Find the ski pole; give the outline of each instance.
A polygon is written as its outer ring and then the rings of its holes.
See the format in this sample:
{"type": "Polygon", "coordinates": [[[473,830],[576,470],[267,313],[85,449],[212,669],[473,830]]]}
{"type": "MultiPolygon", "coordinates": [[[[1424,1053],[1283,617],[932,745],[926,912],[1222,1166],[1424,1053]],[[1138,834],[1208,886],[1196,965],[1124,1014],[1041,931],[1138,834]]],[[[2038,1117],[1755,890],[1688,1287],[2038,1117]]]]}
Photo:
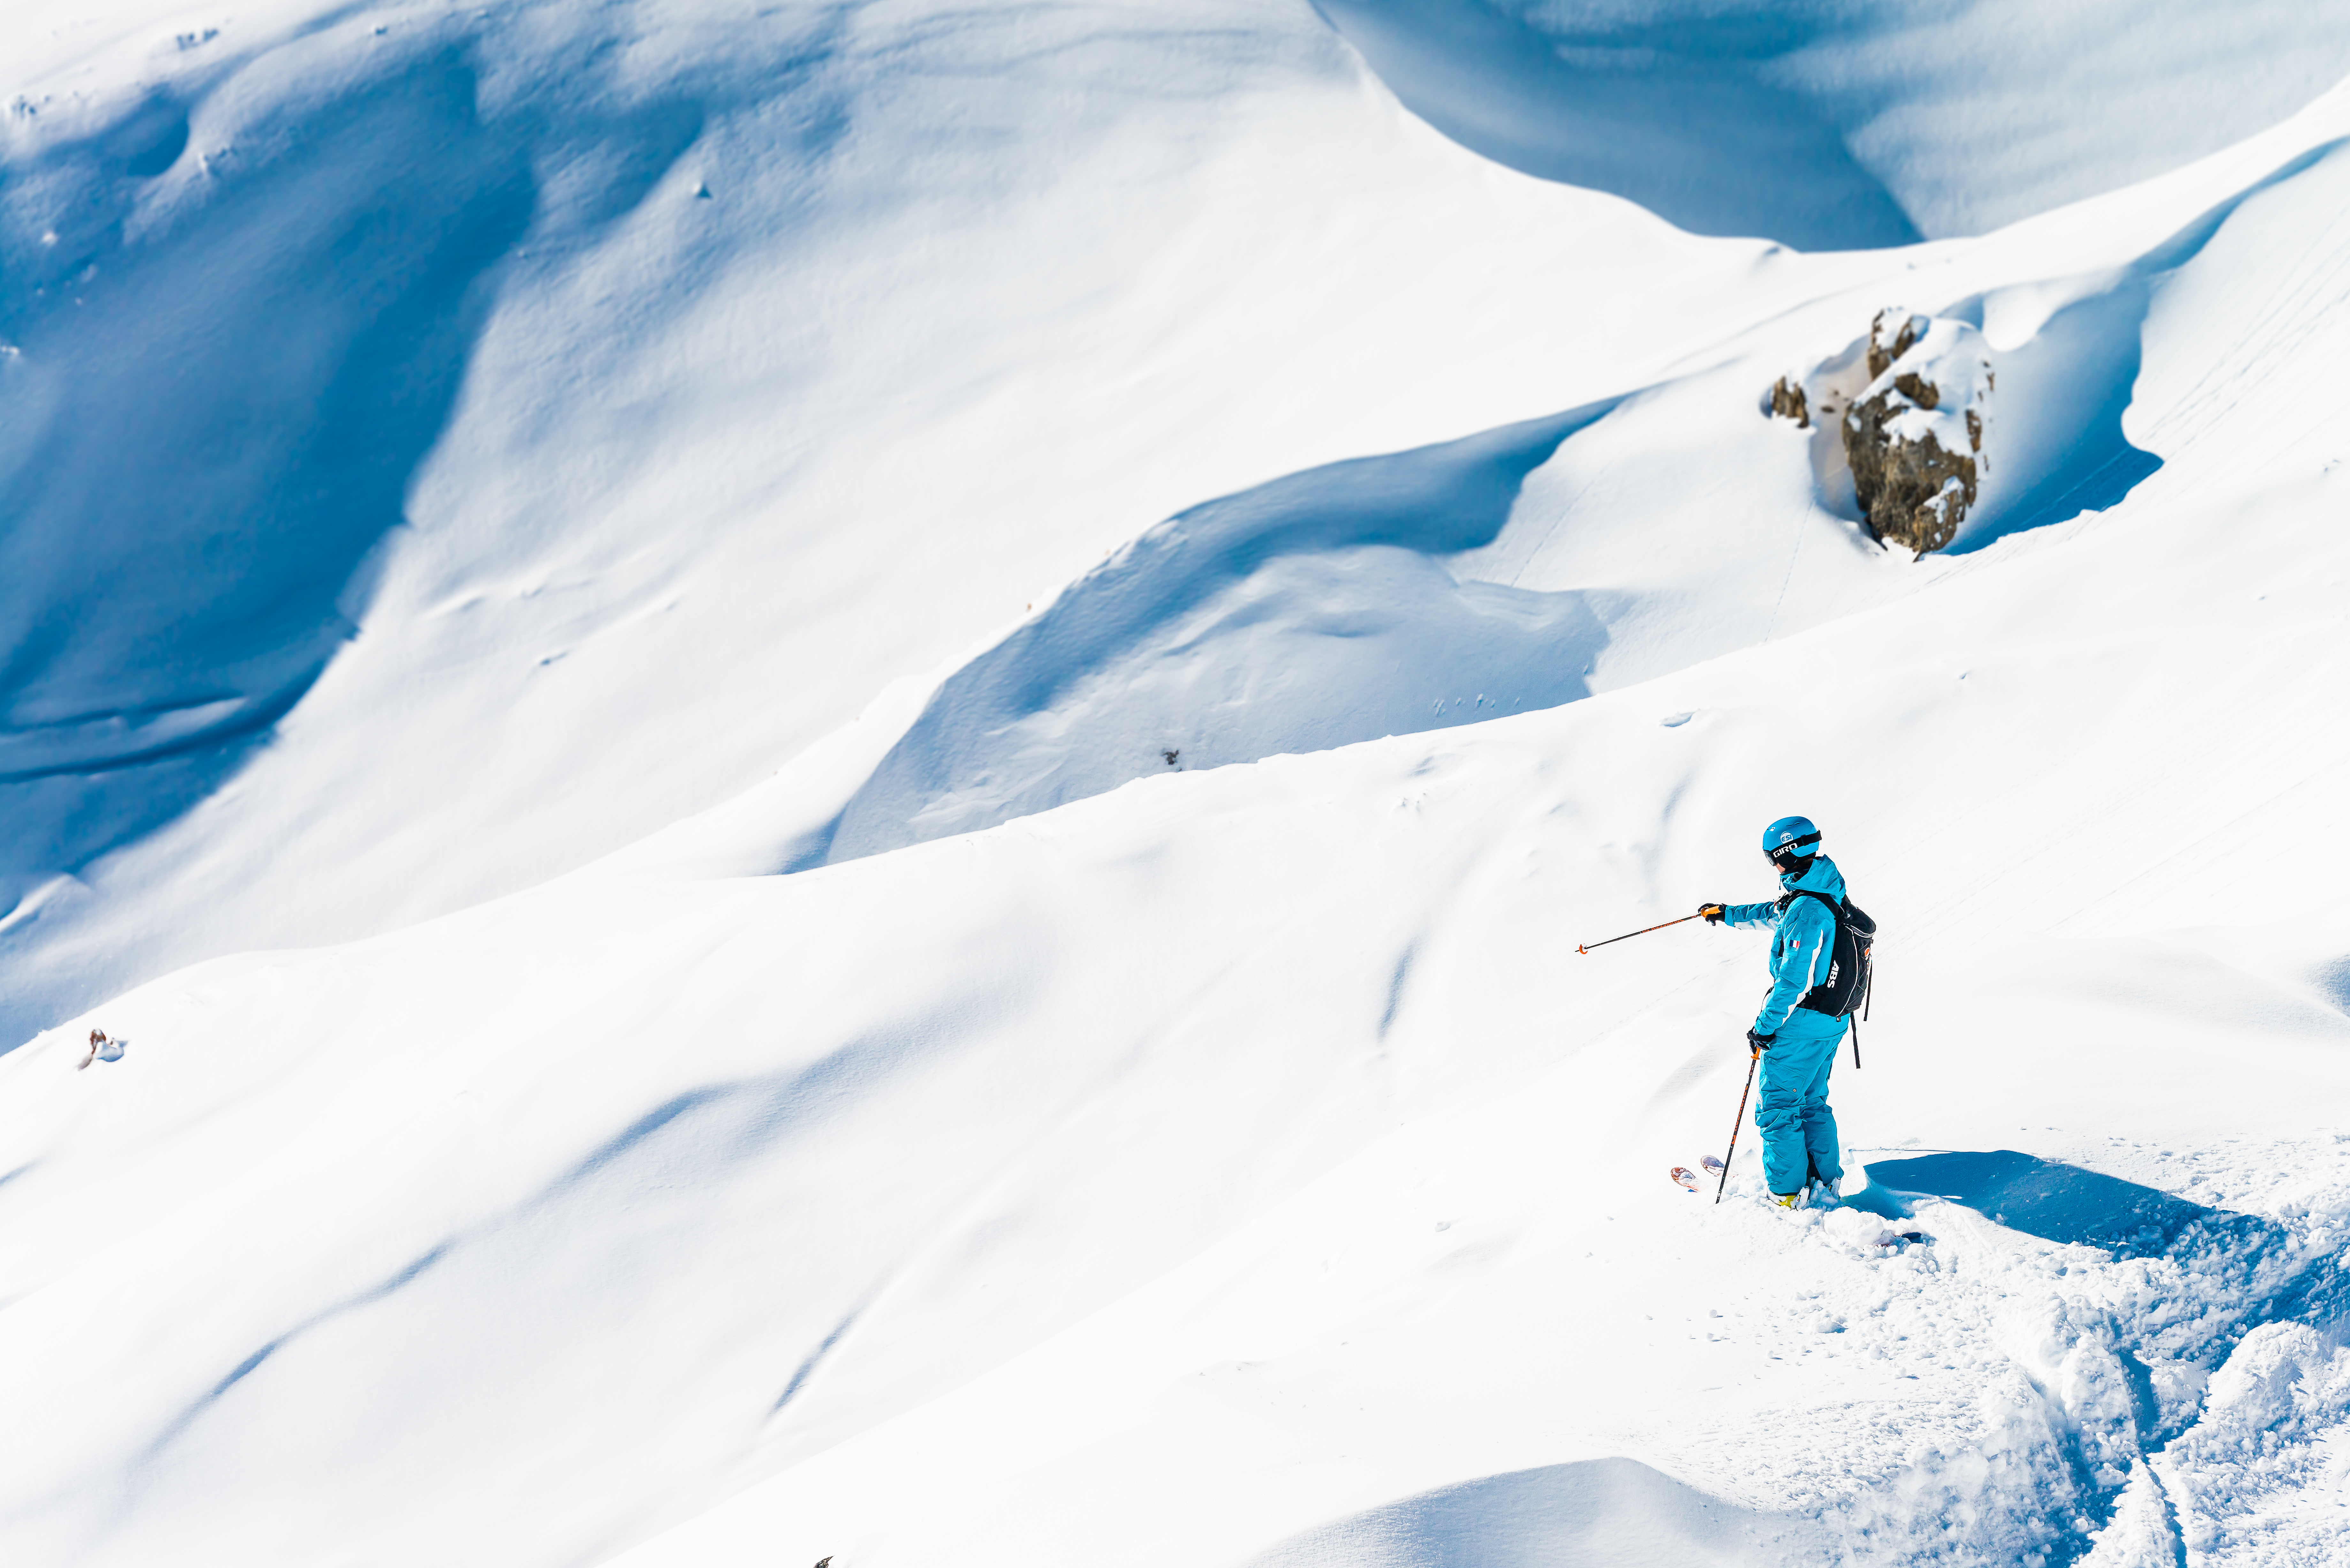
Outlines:
{"type": "Polygon", "coordinates": [[[1734,1156],[1735,1140],[1742,1123],[1743,1114],[1760,1057],[1758,1051],[1750,1055],[1750,1070],[1732,1129],[1717,1190],[1716,1204],[1721,1201],[1726,1184],[1731,1160],[1734,1156]]]}
{"type": "Polygon", "coordinates": [[[1697,914],[1690,915],[1596,943],[1578,945],[1577,953],[1587,954],[1598,947],[1607,945],[1692,919],[1703,918],[1704,910],[1697,914]]]}

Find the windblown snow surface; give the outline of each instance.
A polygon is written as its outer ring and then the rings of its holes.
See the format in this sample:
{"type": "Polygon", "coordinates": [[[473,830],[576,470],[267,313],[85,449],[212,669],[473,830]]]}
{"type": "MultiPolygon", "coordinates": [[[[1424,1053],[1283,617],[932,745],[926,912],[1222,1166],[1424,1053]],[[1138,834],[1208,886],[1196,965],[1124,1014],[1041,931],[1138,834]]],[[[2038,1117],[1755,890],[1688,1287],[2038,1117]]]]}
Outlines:
{"type": "Polygon", "coordinates": [[[2350,19],[2311,4],[1493,5],[1438,0],[326,5],[6,3],[0,46],[0,1556],[13,1568],[619,1568],[1925,1563],[2310,1565],[2350,1563],[2350,19]],[[1883,929],[1872,1015],[1835,1077],[1853,1202],[1829,1214],[1767,1210],[1748,1127],[1720,1207],[1665,1179],[1729,1139],[1763,941],[1691,924],[1578,957],[1575,944],[1769,889],[1761,825],[1805,812],[1883,929]],[[1949,552],[1917,562],[1867,541],[1833,433],[1764,417],[1775,378],[1842,372],[1887,306],[1966,323],[1996,382],[1981,502],[1949,552]]]}

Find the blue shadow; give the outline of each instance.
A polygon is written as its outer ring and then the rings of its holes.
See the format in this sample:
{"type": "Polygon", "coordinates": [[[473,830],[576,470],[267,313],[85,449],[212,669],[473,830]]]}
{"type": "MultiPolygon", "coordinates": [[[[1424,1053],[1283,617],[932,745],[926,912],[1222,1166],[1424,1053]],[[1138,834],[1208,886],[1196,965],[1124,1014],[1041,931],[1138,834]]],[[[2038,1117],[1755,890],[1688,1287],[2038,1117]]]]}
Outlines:
{"type": "Polygon", "coordinates": [[[1318,8],[1415,115],[1467,149],[1529,175],[1620,195],[1694,234],[1763,236],[1805,251],[1868,248],[1909,244],[1923,237],[1890,192],[1852,156],[1839,130],[1809,100],[1770,79],[1771,62],[1817,42],[1832,30],[1866,30],[1875,25],[1864,12],[1810,17],[1789,12],[1673,17],[1580,15],[1554,36],[1496,5],[1426,0],[1315,0],[1318,8]]]}
{"type": "Polygon", "coordinates": [[[2258,1217],[2208,1208],[2162,1191],[2078,1167],[2010,1150],[1948,1152],[1868,1163],[1869,1193],[1882,1188],[1889,1199],[1937,1197],[1966,1206],[2008,1227],[2056,1243],[2086,1245],[2111,1251],[2118,1258],[2152,1257],[2214,1249],[2248,1260],[2267,1254],[2288,1241],[2287,1231],[2258,1217]]]}
{"type": "Polygon", "coordinates": [[[84,143],[56,150],[38,173],[94,216],[79,226],[60,215],[38,268],[15,273],[0,294],[0,328],[20,351],[8,359],[5,391],[32,427],[0,474],[0,907],[176,816],[222,783],[301,696],[350,634],[368,593],[361,566],[402,518],[407,484],[445,425],[492,299],[489,273],[531,223],[536,190],[524,150],[491,135],[475,118],[473,72],[463,57],[441,54],[307,119],[285,161],[244,169],[224,160],[199,213],[157,238],[126,238],[139,188],[188,155],[185,112],[159,100],[84,143]]]}
{"type": "Polygon", "coordinates": [[[2112,507],[2163,465],[2159,457],[2133,445],[2123,431],[2123,417],[2131,405],[2141,364],[2143,327],[2152,295],[2151,278],[2141,276],[2068,306],[2050,318],[2031,341],[2004,356],[2003,376],[2031,380],[2038,393],[2030,429],[2016,434],[2025,443],[2058,437],[2053,451],[2012,450],[2003,461],[2023,462],[2035,472],[2028,490],[2002,503],[1996,512],[1968,521],[1945,554],[1966,555],[2009,535],[2112,507]]]}
{"type": "MultiPolygon", "coordinates": [[[[2297,156],[2197,216],[2137,260],[2116,286],[2057,311],[2026,344],[2004,355],[2003,375],[2027,379],[2035,389],[2030,428],[2000,438],[2010,462],[2022,462],[2035,475],[2029,488],[1965,524],[1946,554],[1970,554],[2012,535],[2112,508],[2163,466],[2159,456],[2135,446],[2123,431],[2123,417],[2134,400],[2142,358],[2144,327],[2159,279],[2193,260],[2245,202],[2293,178],[2350,143],[2339,139],[2297,156]]],[[[1982,300],[1978,297],[1954,306],[1949,314],[1982,324],[1982,300]]]]}
{"type": "Polygon", "coordinates": [[[1782,1534],[1788,1522],[1715,1498],[1645,1464],[1621,1457],[1569,1462],[1482,1477],[1390,1502],[1304,1531],[1251,1559],[1244,1568],[1318,1568],[1340,1563],[1390,1568],[1630,1568],[1745,1561],[1745,1549],[1782,1534]]]}
{"type": "Polygon", "coordinates": [[[1568,439],[1617,406],[1609,400],[1452,441],[1319,466],[1196,506],[1152,528],[947,680],[822,839],[781,871],[851,859],[1050,808],[1173,766],[1211,766],[1434,729],[1574,701],[1588,693],[1581,674],[1607,633],[1578,592],[1546,593],[1453,579],[1441,557],[1489,545],[1505,526],[1525,479],[1568,439]]]}
{"type": "MultiPolygon", "coordinates": [[[[154,96],[94,133],[0,173],[0,917],[38,888],[179,818],[243,768],[355,633],[416,475],[448,425],[508,264],[525,234],[577,243],[637,209],[702,131],[705,109],[694,102],[658,101],[556,130],[524,113],[486,121],[467,48],[422,47],[330,100],[249,112],[225,146],[192,146],[189,104],[154,96]],[[543,213],[536,160],[557,140],[574,188],[552,214],[543,213]],[[152,182],[170,174],[187,187],[155,222],[152,182]]],[[[0,985],[0,1027],[10,1040],[77,1002],[73,980],[0,985]]],[[[36,905],[0,939],[0,965],[22,961],[51,914],[36,905]]]]}
{"type": "Polygon", "coordinates": [[[2314,978],[2316,985],[2329,1006],[2338,1012],[2350,1016],[2350,955],[2345,955],[2321,965],[2314,978]]]}

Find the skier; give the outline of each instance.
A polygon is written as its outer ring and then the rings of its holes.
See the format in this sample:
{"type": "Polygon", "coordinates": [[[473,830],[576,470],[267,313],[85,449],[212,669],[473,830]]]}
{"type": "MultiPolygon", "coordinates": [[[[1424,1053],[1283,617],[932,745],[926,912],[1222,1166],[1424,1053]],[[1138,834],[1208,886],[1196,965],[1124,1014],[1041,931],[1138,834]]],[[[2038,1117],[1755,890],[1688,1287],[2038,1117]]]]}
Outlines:
{"type": "Polygon", "coordinates": [[[1762,846],[1786,892],[1777,901],[1731,906],[1708,902],[1698,911],[1711,923],[1736,926],[1775,925],[1770,961],[1773,985],[1746,1038],[1752,1053],[1760,1058],[1760,1093],[1756,1102],[1756,1124],[1763,1140],[1763,1166],[1774,1203],[1786,1208],[1835,1205],[1843,1171],[1835,1119],[1827,1103],[1828,1082],[1846,1025],[1841,1011],[1804,1005],[1808,998],[1816,1003],[1829,984],[1846,883],[1832,860],[1817,850],[1822,834],[1806,817],[1788,815],[1770,824],[1762,846]]]}

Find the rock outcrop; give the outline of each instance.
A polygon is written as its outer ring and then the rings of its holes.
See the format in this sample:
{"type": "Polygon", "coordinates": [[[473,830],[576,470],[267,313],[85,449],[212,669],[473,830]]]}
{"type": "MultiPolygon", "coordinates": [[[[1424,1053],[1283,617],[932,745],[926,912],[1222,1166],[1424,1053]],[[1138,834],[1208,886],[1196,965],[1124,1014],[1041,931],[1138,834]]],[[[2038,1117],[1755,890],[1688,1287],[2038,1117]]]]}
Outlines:
{"type": "Polygon", "coordinates": [[[1977,499],[1980,479],[1989,467],[1984,441],[1993,379],[1981,335],[1968,323],[1897,310],[1880,311],[1873,325],[1866,356],[1870,382],[1851,402],[1842,420],[1842,439],[1859,504],[1875,535],[1920,556],[1949,545],[1977,499]]]}
{"type": "Polygon", "coordinates": [[[1806,391],[1800,379],[1783,375],[1773,386],[1768,396],[1768,410],[1772,416],[1791,419],[1798,429],[1809,428],[1811,422],[1806,391]]]}

